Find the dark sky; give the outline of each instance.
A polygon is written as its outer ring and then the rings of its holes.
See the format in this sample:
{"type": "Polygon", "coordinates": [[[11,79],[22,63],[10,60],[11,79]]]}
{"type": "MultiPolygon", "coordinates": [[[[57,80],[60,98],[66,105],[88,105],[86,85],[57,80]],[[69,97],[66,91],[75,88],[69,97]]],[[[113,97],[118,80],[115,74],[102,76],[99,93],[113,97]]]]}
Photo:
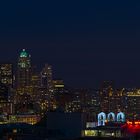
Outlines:
{"type": "Polygon", "coordinates": [[[0,2],[0,61],[10,61],[15,62],[21,49],[24,48],[32,55],[32,62],[40,67],[46,62],[47,62],[53,66],[54,73],[54,77],[62,78],[65,82],[68,85],[76,87],[98,87],[103,80],[113,80],[118,87],[140,87],[140,3],[135,1],[121,0],[114,1],[114,0],[83,0],[67,1],[69,0],[61,1],[57,0],[55,1],[51,0],[39,1],[34,0],[32,1],[28,0],[22,1],[9,1],[0,2]]]}

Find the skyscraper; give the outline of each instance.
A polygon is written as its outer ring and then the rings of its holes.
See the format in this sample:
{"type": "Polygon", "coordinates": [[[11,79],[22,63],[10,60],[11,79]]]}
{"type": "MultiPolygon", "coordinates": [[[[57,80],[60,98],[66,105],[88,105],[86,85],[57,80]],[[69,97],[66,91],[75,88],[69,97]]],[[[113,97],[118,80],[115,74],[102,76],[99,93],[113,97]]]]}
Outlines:
{"type": "Polygon", "coordinates": [[[99,96],[100,106],[100,111],[102,111],[106,113],[110,112],[111,111],[110,104],[111,106],[110,102],[111,104],[111,99],[114,93],[113,92],[114,83],[111,81],[104,81],[100,90],[99,96]]]}
{"type": "Polygon", "coordinates": [[[9,114],[10,113],[11,115],[12,111],[12,99],[11,101],[12,93],[11,95],[13,88],[13,65],[10,63],[1,63],[0,66],[0,110],[1,114],[7,114],[7,113],[9,114]]]}
{"type": "Polygon", "coordinates": [[[140,89],[132,89],[131,91],[127,91],[126,97],[127,103],[126,113],[127,111],[126,115],[127,113],[127,118],[131,120],[139,120],[140,118],[140,89]]]}
{"type": "Polygon", "coordinates": [[[20,54],[18,61],[17,70],[17,90],[19,94],[30,93],[31,79],[31,62],[30,58],[31,56],[24,50],[26,49],[23,49],[20,54]]]}
{"type": "Polygon", "coordinates": [[[45,97],[46,99],[44,100],[47,100],[49,105],[48,109],[49,107],[49,111],[50,110],[54,109],[56,105],[55,104],[54,94],[53,90],[52,75],[52,67],[50,65],[46,64],[45,65],[45,66],[42,70],[40,74],[41,74],[41,88],[43,88],[45,89],[41,92],[43,93],[44,92],[45,93],[45,97]],[[47,89],[46,91],[44,90],[47,89]]]}
{"type": "Polygon", "coordinates": [[[0,103],[3,102],[8,102],[8,87],[4,84],[0,83],[0,103]]]}
{"type": "Polygon", "coordinates": [[[52,67],[50,65],[46,64],[45,63],[45,67],[42,69],[41,74],[41,86],[43,87],[47,87],[48,91],[51,92],[53,84],[52,86],[52,67]]]}
{"type": "Polygon", "coordinates": [[[9,88],[13,87],[13,65],[10,63],[1,63],[0,66],[0,82],[5,85],[9,88]]]}

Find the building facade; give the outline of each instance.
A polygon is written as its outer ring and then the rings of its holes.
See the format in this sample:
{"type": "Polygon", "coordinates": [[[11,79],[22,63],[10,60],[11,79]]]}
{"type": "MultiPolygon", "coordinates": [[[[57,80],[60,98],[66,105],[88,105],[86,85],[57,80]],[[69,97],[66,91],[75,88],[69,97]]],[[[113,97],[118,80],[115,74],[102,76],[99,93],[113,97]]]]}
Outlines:
{"type": "Polygon", "coordinates": [[[13,87],[13,67],[12,63],[1,63],[0,66],[0,81],[1,83],[6,85],[8,87],[13,87]]]}
{"type": "Polygon", "coordinates": [[[31,78],[32,74],[31,69],[31,62],[30,58],[31,59],[29,54],[25,51],[25,50],[24,48],[20,54],[18,61],[17,70],[17,81],[16,79],[17,90],[18,94],[23,94],[25,93],[30,94],[31,92],[31,78]]]}

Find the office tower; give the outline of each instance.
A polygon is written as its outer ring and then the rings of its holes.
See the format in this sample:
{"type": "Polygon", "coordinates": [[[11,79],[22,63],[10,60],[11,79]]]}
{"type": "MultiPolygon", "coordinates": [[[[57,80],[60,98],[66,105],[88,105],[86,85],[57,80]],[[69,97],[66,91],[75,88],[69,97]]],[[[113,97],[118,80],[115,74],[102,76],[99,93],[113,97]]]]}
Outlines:
{"type": "Polygon", "coordinates": [[[13,65],[10,63],[1,63],[0,66],[0,82],[5,85],[9,88],[13,87],[13,65]]]}
{"type": "Polygon", "coordinates": [[[31,85],[31,74],[32,76],[31,69],[31,56],[24,50],[26,49],[23,49],[20,54],[19,58],[18,59],[17,74],[17,84],[16,82],[17,86],[17,90],[19,94],[25,94],[23,93],[29,94],[31,91],[30,87],[31,85]]]}
{"type": "Polygon", "coordinates": [[[42,69],[41,74],[41,86],[43,87],[47,87],[47,88],[49,92],[52,91],[52,67],[50,65],[46,64],[45,63],[45,67],[42,69]]]}
{"type": "Polygon", "coordinates": [[[52,67],[50,65],[46,64],[45,63],[45,67],[42,69],[41,74],[41,87],[46,88],[47,88],[47,91],[49,95],[50,99],[54,99],[53,91],[52,78],[52,67]]]}
{"type": "Polygon", "coordinates": [[[31,80],[32,87],[33,91],[31,96],[33,101],[37,103],[41,97],[39,93],[41,87],[40,86],[40,75],[38,74],[33,74],[31,80]]]}
{"type": "Polygon", "coordinates": [[[40,75],[36,75],[38,74],[34,75],[36,74],[32,75],[31,80],[31,84],[33,88],[33,89],[40,88],[40,75]]]}
{"type": "Polygon", "coordinates": [[[8,87],[4,84],[1,83],[0,86],[0,102],[8,102],[8,87]]]}
{"type": "Polygon", "coordinates": [[[56,79],[52,81],[53,85],[53,90],[54,96],[56,100],[57,108],[61,108],[62,109],[63,107],[63,111],[65,106],[64,104],[66,100],[65,99],[65,91],[64,86],[65,88],[63,80],[59,79],[60,80],[57,79],[56,81],[56,79]]]}
{"type": "Polygon", "coordinates": [[[13,105],[11,101],[10,103],[9,96],[9,89],[7,85],[2,83],[0,83],[0,110],[1,114],[11,114],[13,110],[12,107],[13,105]]]}
{"type": "Polygon", "coordinates": [[[32,68],[31,72],[32,70],[31,80],[31,84],[33,87],[34,88],[40,88],[41,84],[41,81],[40,74],[37,69],[37,67],[38,66],[34,65],[33,64],[32,68]]]}
{"type": "Polygon", "coordinates": [[[114,93],[113,92],[113,88],[114,86],[112,81],[104,81],[100,90],[99,96],[100,106],[100,111],[102,111],[106,113],[110,112],[111,110],[111,103],[110,105],[111,99],[114,93]]]}
{"type": "Polygon", "coordinates": [[[124,88],[122,89],[117,89],[113,91],[113,94],[110,98],[110,111],[118,113],[116,112],[125,112],[125,102],[124,98],[125,100],[124,88]]]}
{"type": "Polygon", "coordinates": [[[53,85],[53,89],[55,93],[59,94],[63,93],[64,89],[64,84],[63,80],[54,80],[52,81],[53,85]]]}
{"type": "Polygon", "coordinates": [[[45,66],[42,70],[40,74],[41,78],[41,89],[44,89],[42,93],[46,93],[45,94],[44,98],[45,96],[47,103],[48,101],[49,106],[48,104],[49,108],[48,106],[49,109],[47,110],[52,110],[56,108],[54,95],[53,91],[52,76],[52,66],[48,65],[50,64],[45,64],[45,66]]]}
{"type": "Polygon", "coordinates": [[[127,119],[132,120],[139,120],[140,118],[140,89],[132,89],[131,91],[127,91],[126,95],[127,105],[126,109],[128,110],[126,110],[127,114],[126,112],[127,116],[127,119]]]}
{"type": "Polygon", "coordinates": [[[117,113],[118,112],[125,112],[125,99],[124,88],[122,89],[114,89],[114,85],[112,81],[111,82],[107,81],[104,81],[104,82],[100,91],[99,95],[100,111],[100,112],[102,111],[106,113],[113,112],[117,113]]]}
{"type": "Polygon", "coordinates": [[[11,95],[13,87],[13,65],[10,63],[1,63],[0,66],[0,110],[1,114],[11,114],[12,112],[12,107],[13,103],[12,105],[11,95]]]}

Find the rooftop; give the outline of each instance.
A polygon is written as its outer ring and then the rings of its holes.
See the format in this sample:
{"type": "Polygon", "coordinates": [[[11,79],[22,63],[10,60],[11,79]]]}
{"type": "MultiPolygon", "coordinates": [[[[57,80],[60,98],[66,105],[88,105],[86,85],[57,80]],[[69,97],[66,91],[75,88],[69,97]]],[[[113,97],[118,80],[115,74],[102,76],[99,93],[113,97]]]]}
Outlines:
{"type": "Polygon", "coordinates": [[[28,55],[26,51],[25,50],[24,48],[20,54],[20,57],[27,57],[28,55]]]}

